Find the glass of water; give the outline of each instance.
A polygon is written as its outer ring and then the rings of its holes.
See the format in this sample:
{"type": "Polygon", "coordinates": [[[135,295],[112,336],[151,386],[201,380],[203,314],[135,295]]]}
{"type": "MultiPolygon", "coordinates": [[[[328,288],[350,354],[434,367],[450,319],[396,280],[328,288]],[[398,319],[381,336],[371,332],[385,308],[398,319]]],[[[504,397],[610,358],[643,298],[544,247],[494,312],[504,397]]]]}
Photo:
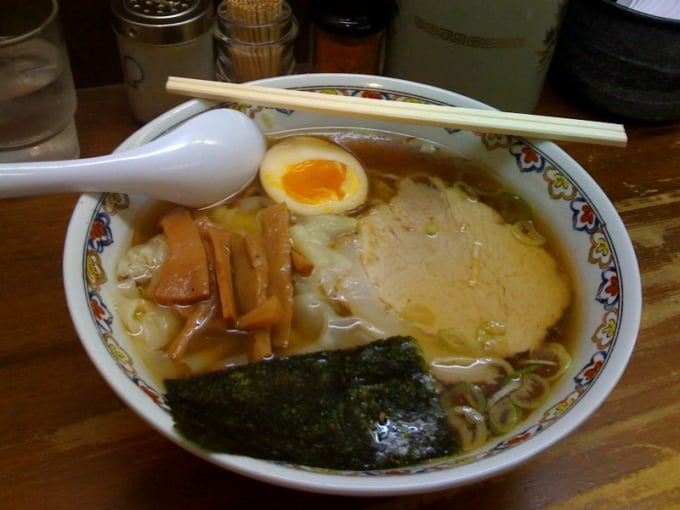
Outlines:
{"type": "Polygon", "coordinates": [[[57,0],[4,0],[0,24],[0,163],[79,158],[79,145],[74,120],[76,105],[76,95],[71,71],[59,20],[57,0]]]}

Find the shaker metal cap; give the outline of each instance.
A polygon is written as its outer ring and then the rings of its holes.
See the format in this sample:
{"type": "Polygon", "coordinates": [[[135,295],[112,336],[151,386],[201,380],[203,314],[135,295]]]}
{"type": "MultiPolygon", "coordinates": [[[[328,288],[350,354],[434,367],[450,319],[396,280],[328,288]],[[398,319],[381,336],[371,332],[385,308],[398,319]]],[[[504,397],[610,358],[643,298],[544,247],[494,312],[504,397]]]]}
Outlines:
{"type": "Polygon", "coordinates": [[[214,15],[212,0],[111,0],[112,24],[115,31],[121,36],[136,40],[141,43],[152,44],[172,44],[184,42],[197,38],[213,27],[214,15]]]}

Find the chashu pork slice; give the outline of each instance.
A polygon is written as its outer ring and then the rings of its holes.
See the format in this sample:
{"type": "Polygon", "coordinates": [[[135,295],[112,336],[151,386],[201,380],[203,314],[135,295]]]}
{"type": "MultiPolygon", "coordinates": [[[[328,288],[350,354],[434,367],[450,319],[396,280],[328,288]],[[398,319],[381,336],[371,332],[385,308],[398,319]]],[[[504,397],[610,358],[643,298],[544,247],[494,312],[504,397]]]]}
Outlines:
{"type": "Polygon", "coordinates": [[[570,285],[554,257],[541,246],[519,240],[512,230],[492,208],[480,202],[472,201],[460,192],[435,181],[431,184],[404,180],[397,194],[389,203],[374,208],[358,223],[362,264],[386,306],[422,331],[434,335],[442,331],[453,331],[476,348],[480,347],[490,355],[506,356],[525,351],[539,344],[545,339],[547,331],[563,314],[571,299],[570,285]]]}

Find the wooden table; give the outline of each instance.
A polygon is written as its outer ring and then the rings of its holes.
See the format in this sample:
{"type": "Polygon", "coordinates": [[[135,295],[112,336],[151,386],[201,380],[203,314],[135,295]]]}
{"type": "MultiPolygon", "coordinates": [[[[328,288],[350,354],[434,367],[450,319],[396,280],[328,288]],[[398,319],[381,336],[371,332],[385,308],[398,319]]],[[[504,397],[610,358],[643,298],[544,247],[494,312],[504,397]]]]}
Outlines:
{"type": "MultiPolygon", "coordinates": [[[[438,509],[626,508],[659,509],[680,504],[680,124],[661,126],[627,125],[630,141],[627,149],[565,143],[561,145],[592,174],[619,210],[634,242],[642,272],[645,304],[638,344],[623,379],[599,410],[575,433],[511,472],[472,486],[447,492],[396,498],[352,498],[317,495],[274,487],[224,471],[183,451],[152,430],[117,398],[95,369],[80,344],[67,312],[62,284],[61,259],[66,227],[77,198],[76,194],[0,201],[0,509],[66,508],[143,509],[160,508],[296,508],[396,510],[417,508],[438,509]]],[[[77,120],[83,158],[108,153],[136,129],[122,86],[80,90],[77,120]]],[[[597,116],[570,103],[548,86],[538,109],[541,113],[590,118],[597,116]]]]}

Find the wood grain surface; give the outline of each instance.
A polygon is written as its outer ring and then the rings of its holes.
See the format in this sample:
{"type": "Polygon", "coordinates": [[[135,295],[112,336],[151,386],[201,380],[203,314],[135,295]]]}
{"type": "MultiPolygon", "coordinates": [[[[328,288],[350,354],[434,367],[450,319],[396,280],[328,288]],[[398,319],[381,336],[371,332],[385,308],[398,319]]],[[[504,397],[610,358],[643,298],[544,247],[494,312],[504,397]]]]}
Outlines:
{"type": "MultiPolygon", "coordinates": [[[[123,404],[99,375],[80,344],[68,314],[63,291],[61,258],[66,229],[77,195],[0,200],[0,509],[101,509],[296,508],[388,510],[425,509],[598,509],[602,508],[651,509],[680,508],[680,124],[662,126],[627,125],[630,142],[626,149],[565,143],[559,144],[589,171],[613,201],[628,228],[640,260],[645,304],[637,347],[618,386],[597,412],[570,436],[512,471],[478,484],[451,491],[398,498],[356,498],[324,496],[275,487],[222,470],[183,451],[155,432],[123,404]]],[[[80,90],[77,120],[83,157],[107,154],[136,129],[121,85],[80,90]]],[[[541,113],[604,120],[547,87],[537,112],[541,113]]]]}

